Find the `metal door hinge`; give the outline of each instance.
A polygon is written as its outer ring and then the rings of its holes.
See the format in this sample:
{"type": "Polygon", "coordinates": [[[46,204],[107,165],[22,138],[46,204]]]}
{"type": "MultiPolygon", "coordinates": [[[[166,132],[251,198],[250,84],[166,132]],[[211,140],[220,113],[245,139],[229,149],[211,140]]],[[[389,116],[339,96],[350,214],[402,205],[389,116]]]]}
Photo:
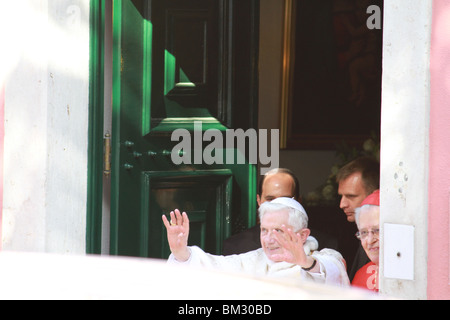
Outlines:
{"type": "Polygon", "coordinates": [[[111,137],[109,133],[106,133],[104,139],[104,176],[107,177],[111,174],[111,137]]]}

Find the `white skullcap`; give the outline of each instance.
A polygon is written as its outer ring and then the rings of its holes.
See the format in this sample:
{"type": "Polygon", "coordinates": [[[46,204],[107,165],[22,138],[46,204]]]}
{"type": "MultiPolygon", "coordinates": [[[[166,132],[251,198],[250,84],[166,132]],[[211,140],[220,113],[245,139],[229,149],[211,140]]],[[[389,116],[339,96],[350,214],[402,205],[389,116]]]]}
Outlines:
{"type": "Polygon", "coordinates": [[[279,197],[269,202],[272,203],[276,203],[281,204],[288,207],[292,208],[301,212],[306,215],[307,215],[306,211],[302,205],[297,201],[292,198],[284,197],[279,197]]]}
{"type": "Polygon", "coordinates": [[[290,224],[296,232],[301,229],[307,228],[308,224],[308,216],[306,211],[300,203],[295,200],[291,198],[285,197],[281,197],[270,201],[265,202],[260,206],[259,211],[260,218],[261,222],[266,212],[271,211],[276,211],[281,210],[285,208],[289,210],[289,220],[288,224],[290,224]]]}

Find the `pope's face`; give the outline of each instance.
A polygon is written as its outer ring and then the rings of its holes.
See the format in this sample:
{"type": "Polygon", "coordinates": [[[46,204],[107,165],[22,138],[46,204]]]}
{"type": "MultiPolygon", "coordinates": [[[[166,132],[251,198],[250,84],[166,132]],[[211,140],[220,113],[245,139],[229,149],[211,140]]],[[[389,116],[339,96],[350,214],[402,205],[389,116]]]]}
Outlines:
{"type": "Polygon", "coordinates": [[[289,214],[287,210],[271,211],[266,212],[261,221],[261,229],[260,238],[262,247],[264,251],[269,259],[275,262],[282,261],[273,258],[274,255],[283,254],[285,253],[285,248],[283,248],[277,240],[274,234],[276,232],[281,232],[281,226],[284,225],[288,228],[293,228],[288,224],[289,214]]]}

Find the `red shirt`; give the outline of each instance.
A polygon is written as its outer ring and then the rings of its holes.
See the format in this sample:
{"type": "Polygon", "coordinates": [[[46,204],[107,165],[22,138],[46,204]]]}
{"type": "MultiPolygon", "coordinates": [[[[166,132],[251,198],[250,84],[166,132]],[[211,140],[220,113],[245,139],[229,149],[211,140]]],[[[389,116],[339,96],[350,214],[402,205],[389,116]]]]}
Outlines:
{"type": "Polygon", "coordinates": [[[379,287],[378,266],[372,262],[369,262],[357,271],[354,277],[352,282],[352,286],[360,287],[369,290],[377,292],[379,291],[379,287]]]}

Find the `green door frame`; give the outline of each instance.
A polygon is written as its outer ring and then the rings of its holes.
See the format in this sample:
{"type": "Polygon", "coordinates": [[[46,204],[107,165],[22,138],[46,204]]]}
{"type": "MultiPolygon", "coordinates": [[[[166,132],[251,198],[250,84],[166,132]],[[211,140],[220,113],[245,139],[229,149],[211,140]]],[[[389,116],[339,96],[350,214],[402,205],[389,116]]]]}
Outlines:
{"type": "MultiPolygon", "coordinates": [[[[86,253],[91,254],[101,254],[102,248],[102,211],[103,189],[103,154],[104,132],[104,70],[105,38],[105,0],[90,0],[90,64],[89,97],[89,122],[88,145],[88,177],[87,192],[86,253]]],[[[256,113],[252,111],[249,115],[252,119],[252,123],[256,123],[256,113]]],[[[248,186],[248,191],[253,194],[256,184],[252,184],[248,186]]],[[[249,207],[253,209],[254,204],[254,200],[250,199],[249,207]]],[[[253,216],[255,210],[251,210],[249,217],[253,216]]],[[[252,45],[253,50],[256,50],[257,45],[252,45]]],[[[256,100],[256,93],[252,99],[256,100]]],[[[255,73],[252,77],[256,77],[255,73]]],[[[257,81],[253,78],[253,82],[257,81]]]]}
{"type": "Polygon", "coordinates": [[[103,184],[103,136],[104,114],[104,45],[105,23],[105,0],[90,0],[90,54],[89,121],[88,146],[88,175],[87,198],[86,254],[101,254],[102,232],[102,206],[103,184]]]}

